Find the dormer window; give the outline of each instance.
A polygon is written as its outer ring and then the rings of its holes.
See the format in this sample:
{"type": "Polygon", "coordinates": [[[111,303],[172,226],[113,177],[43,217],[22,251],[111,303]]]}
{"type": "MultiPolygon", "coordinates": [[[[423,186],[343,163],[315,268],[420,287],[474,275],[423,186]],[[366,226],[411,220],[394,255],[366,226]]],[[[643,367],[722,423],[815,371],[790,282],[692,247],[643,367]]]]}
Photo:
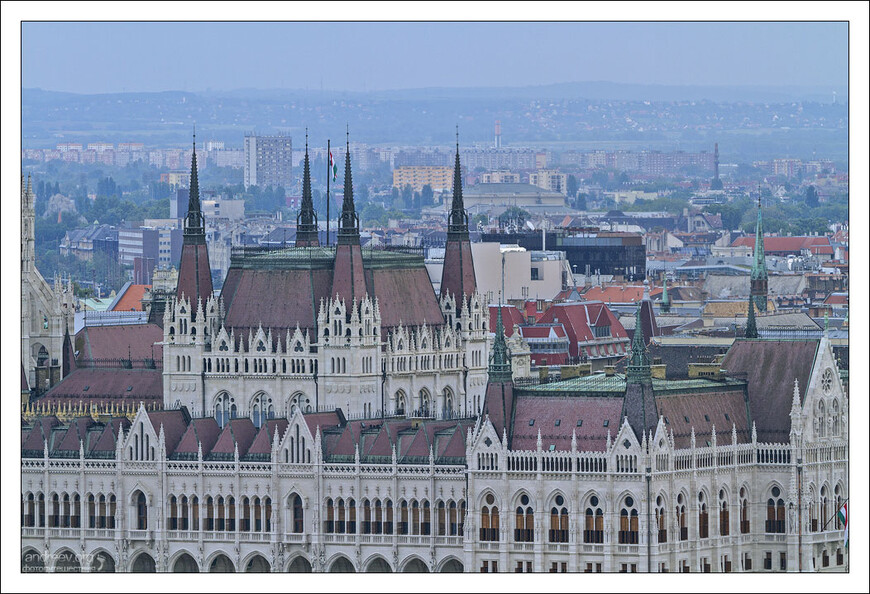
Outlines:
{"type": "Polygon", "coordinates": [[[576,424],[577,427],[582,427],[583,422],[582,419],[579,419],[576,424]]]}
{"type": "Polygon", "coordinates": [[[609,425],[609,419],[605,419],[603,422],[603,427],[608,427],[609,425]]]}
{"type": "Polygon", "coordinates": [[[529,426],[534,426],[535,420],[536,419],[530,419],[529,424],[529,426]]]}
{"type": "Polygon", "coordinates": [[[558,418],[555,422],[555,427],[559,427],[561,423],[561,420],[559,419],[558,418]]]}

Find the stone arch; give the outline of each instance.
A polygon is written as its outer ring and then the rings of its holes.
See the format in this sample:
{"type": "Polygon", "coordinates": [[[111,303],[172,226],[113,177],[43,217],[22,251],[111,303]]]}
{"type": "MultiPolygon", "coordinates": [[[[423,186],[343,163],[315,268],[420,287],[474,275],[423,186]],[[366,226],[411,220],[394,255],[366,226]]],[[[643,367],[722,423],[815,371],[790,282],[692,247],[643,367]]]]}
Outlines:
{"type": "Polygon", "coordinates": [[[241,563],[245,573],[267,573],[271,572],[271,564],[259,553],[252,553],[247,559],[241,563]]]}
{"type": "Polygon", "coordinates": [[[265,391],[259,390],[253,395],[248,403],[248,412],[253,421],[254,425],[258,427],[262,426],[268,419],[274,418],[275,414],[275,408],[272,397],[265,391]]]}
{"type": "Polygon", "coordinates": [[[356,573],[356,569],[351,561],[344,555],[338,554],[329,562],[328,567],[328,573],[356,573]]]}
{"type": "Polygon", "coordinates": [[[169,563],[170,571],[176,573],[197,573],[201,571],[194,557],[187,550],[180,550],[169,563]]]}
{"type": "Polygon", "coordinates": [[[236,569],[229,557],[224,552],[216,552],[206,564],[209,573],[232,573],[236,572],[236,569]]]}
{"type": "Polygon", "coordinates": [[[238,417],[239,409],[234,396],[226,390],[219,390],[212,399],[212,411],[219,426],[223,427],[229,419],[238,417]]]}
{"type": "Polygon", "coordinates": [[[519,488],[514,494],[511,499],[511,508],[515,508],[519,505],[530,506],[534,509],[537,509],[537,502],[534,496],[530,493],[528,489],[523,488],[519,488]],[[528,503],[522,505],[520,502],[523,495],[526,495],[528,498],[528,503]]]}
{"type": "Polygon", "coordinates": [[[46,570],[42,553],[31,547],[27,547],[22,553],[21,562],[21,573],[44,573],[46,570]]]}
{"type": "Polygon", "coordinates": [[[442,417],[448,418],[452,416],[457,406],[457,400],[453,390],[450,386],[446,386],[442,389],[441,396],[441,401],[442,417]]]}
{"type": "Polygon", "coordinates": [[[387,560],[383,557],[379,555],[374,555],[365,562],[365,572],[370,573],[392,573],[392,568],[387,560]]]}
{"type": "Polygon", "coordinates": [[[486,488],[478,497],[478,508],[483,505],[494,505],[500,508],[502,505],[501,499],[497,493],[491,488],[486,488]],[[486,498],[488,495],[492,495],[494,499],[492,504],[487,503],[486,498]]]}
{"type": "Polygon", "coordinates": [[[156,565],[154,557],[146,551],[141,551],[134,557],[130,565],[130,572],[137,573],[156,573],[156,565]]]}
{"type": "Polygon", "coordinates": [[[296,573],[311,573],[312,569],[311,565],[307,558],[304,555],[300,554],[293,557],[287,564],[287,572],[296,573]]]}
{"type": "Polygon", "coordinates": [[[423,416],[427,416],[434,410],[434,405],[430,390],[424,387],[419,390],[418,395],[419,403],[417,408],[423,416]]]}
{"type": "Polygon", "coordinates": [[[116,572],[116,563],[113,555],[104,549],[97,549],[91,553],[92,562],[91,563],[91,572],[96,573],[112,573],[116,572]]]}
{"type": "Polygon", "coordinates": [[[429,567],[419,556],[411,556],[402,563],[400,572],[405,573],[429,573],[429,567]]]}
{"type": "Polygon", "coordinates": [[[54,553],[54,564],[53,571],[57,573],[77,573],[81,572],[81,564],[76,554],[71,550],[67,548],[63,548],[54,553]]]}
{"type": "Polygon", "coordinates": [[[292,416],[297,409],[303,412],[312,412],[311,399],[302,390],[297,390],[290,395],[286,402],[285,407],[286,414],[288,418],[292,416]]]}
{"type": "Polygon", "coordinates": [[[442,573],[460,573],[464,572],[464,565],[458,558],[450,556],[442,560],[438,569],[437,572],[442,573]]]}
{"type": "Polygon", "coordinates": [[[581,500],[581,508],[585,509],[586,507],[599,508],[606,512],[607,510],[607,506],[605,498],[595,489],[591,489],[584,494],[581,500]],[[597,503],[593,503],[593,497],[597,498],[597,503]]]}
{"type": "Polygon", "coordinates": [[[406,393],[403,389],[400,389],[395,392],[393,399],[394,403],[394,411],[399,414],[405,414],[409,409],[409,405],[406,393]]]}

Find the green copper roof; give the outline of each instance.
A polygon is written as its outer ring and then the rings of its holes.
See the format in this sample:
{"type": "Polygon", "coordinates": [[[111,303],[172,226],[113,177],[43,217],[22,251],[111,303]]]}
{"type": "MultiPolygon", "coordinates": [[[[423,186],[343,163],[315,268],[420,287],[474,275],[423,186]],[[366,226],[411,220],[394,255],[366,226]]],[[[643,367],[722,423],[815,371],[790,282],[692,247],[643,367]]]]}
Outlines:
{"type": "Polygon", "coordinates": [[[627,368],[627,379],[630,381],[641,381],[649,379],[651,375],[649,354],[648,355],[644,338],[641,316],[642,300],[636,306],[635,327],[631,348],[631,352],[627,368]]]}
{"type": "Polygon", "coordinates": [[[502,316],[501,305],[498,306],[497,321],[495,332],[495,338],[490,357],[489,368],[489,381],[495,383],[512,381],[512,372],[510,359],[505,340],[502,316]]]}

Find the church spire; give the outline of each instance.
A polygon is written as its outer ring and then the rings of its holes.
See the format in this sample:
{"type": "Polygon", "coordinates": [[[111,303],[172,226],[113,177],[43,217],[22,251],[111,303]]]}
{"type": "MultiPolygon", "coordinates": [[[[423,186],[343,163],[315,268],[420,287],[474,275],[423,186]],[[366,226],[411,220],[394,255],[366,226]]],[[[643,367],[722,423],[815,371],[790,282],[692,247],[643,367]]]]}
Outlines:
{"type": "Polygon", "coordinates": [[[205,239],[204,218],[201,211],[198,178],[198,172],[196,156],[195,129],[194,125],[193,138],[193,151],[191,165],[191,170],[189,188],[189,198],[188,211],[185,224],[184,233],[184,238],[187,243],[189,239],[197,243],[205,244],[205,239]]]}
{"type": "Polygon", "coordinates": [[[755,243],[753,264],[751,269],[750,280],[750,293],[759,311],[766,311],[767,307],[768,277],[765,260],[764,240],[762,226],[761,195],[759,190],[758,201],[758,206],[755,243]]]}
{"type": "Polygon", "coordinates": [[[498,308],[495,336],[489,363],[489,383],[508,382],[512,382],[512,374],[510,358],[507,348],[504,332],[504,328],[502,318],[502,306],[500,300],[498,308]]]}
{"type": "Polygon", "coordinates": [[[351,167],[351,159],[349,147],[349,130],[347,136],[344,190],[344,196],[341,215],[339,220],[338,239],[338,244],[359,244],[359,218],[355,211],[353,195],[351,167]]]}
{"type": "Polygon", "coordinates": [[[311,187],[309,155],[308,150],[308,134],[306,128],[306,139],[304,160],[303,167],[303,178],[302,199],[300,211],[297,216],[296,246],[319,246],[317,220],[317,216],[314,208],[311,187]]]}
{"type": "Polygon", "coordinates": [[[635,322],[635,329],[631,347],[631,352],[626,374],[628,382],[639,382],[650,379],[651,375],[649,356],[647,352],[644,338],[641,313],[642,302],[638,302],[636,311],[635,322]]]}
{"type": "Polygon", "coordinates": [[[456,136],[456,151],[454,168],[453,191],[453,196],[451,208],[448,221],[448,239],[465,240],[469,240],[468,215],[464,207],[464,203],[462,193],[462,181],[460,157],[459,150],[458,127],[457,125],[456,136]]]}
{"type": "Polygon", "coordinates": [[[756,327],[755,308],[754,301],[752,296],[750,296],[748,306],[748,312],[746,329],[745,334],[745,338],[752,339],[758,338],[757,325],[756,327]]]}

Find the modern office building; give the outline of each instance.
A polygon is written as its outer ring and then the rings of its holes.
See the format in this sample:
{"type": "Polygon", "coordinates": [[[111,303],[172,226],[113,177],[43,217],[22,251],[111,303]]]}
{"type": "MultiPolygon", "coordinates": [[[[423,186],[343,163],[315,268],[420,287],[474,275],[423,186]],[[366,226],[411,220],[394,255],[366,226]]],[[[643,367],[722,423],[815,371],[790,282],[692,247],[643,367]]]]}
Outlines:
{"type": "Polygon", "coordinates": [[[264,188],[270,186],[288,188],[292,186],[292,141],[290,136],[280,135],[264,135],[246,134],[244,141],[244,187],[257,186],[264,188]]]}

